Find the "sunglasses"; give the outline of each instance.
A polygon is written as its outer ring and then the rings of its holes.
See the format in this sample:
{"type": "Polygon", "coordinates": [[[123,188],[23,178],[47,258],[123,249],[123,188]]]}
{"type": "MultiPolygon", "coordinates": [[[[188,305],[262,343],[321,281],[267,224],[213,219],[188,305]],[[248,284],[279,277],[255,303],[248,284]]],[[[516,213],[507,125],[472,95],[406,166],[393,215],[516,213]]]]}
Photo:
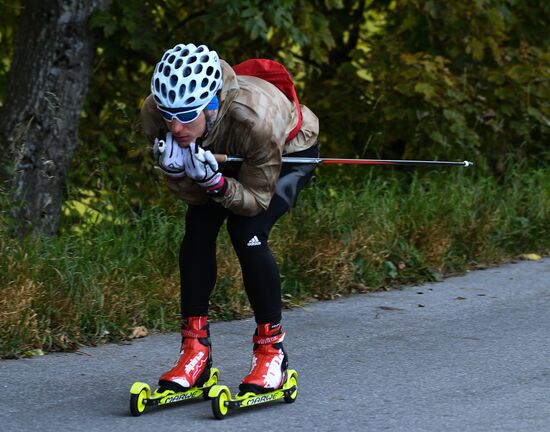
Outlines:
{"type": "Polygon", "coordinates": [[[197,110],[187,111],[177,111],[181,109],[177,108],[173,109],[161,107],[157,105],[157,107],[162,117],[166,120],[170,122],[175,118],[182,123],[189,123],[195,120],[199,117],[202,107],[197,110]]]}

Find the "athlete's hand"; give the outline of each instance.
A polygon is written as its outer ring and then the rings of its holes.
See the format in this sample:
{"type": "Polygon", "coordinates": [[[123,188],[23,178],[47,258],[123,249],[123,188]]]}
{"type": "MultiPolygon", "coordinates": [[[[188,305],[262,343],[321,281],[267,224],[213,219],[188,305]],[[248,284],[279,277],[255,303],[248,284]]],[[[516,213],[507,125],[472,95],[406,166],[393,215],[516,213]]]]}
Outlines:
{"type": "Polygon", "coordinates": [[[184,156],[184,166],[186,174],[195,181],[209,193],[217,194],[226,189],[225,179],[219,171],[218,164],[214,156],[210,151],[206,151],[198,145],[192,143],[185,149],[184,156]]]}
{"type": "Polygon", "coordinates": [[[153,156],[156,162],[156,167],[162,171],[168,176],[178,178],[186,175],[184,163],[184,149],[179,146],[169,131],[166,136],[165,140],[161,140],[155,138],[153,149],[153,156]]]}

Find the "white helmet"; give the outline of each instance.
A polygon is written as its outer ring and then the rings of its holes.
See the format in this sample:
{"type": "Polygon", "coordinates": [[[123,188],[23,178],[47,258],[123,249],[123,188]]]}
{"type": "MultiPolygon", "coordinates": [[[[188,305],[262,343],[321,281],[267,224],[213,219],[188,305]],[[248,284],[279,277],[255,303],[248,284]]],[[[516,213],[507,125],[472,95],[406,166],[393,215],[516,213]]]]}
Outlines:
{"type": "Polygon", "coordinates": [[[151,81],[151,88],[152,94],[159,109],[178,113],[187,112],[199,114],[215,96],[222,84],[222,74],[220,61],[217,53],[208,49],[204,44],[197,47],[193,44],[178,44],[173,48],[166,51],[161,60],[156,66],[151,81]]]}

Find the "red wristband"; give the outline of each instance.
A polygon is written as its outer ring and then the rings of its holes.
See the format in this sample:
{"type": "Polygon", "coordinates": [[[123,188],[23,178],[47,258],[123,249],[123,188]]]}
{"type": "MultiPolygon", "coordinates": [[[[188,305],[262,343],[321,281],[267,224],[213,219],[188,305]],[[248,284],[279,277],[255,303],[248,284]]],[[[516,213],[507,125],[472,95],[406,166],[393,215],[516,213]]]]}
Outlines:
{"type": "Polygon", "coordinates": [[[224,194],[227,188],[227,183],[224,178],[223,174],[220,178],[219,182],[215,185],[206,188],[206,192],[209,194],[215,195],[219,195],[224,194]]]}

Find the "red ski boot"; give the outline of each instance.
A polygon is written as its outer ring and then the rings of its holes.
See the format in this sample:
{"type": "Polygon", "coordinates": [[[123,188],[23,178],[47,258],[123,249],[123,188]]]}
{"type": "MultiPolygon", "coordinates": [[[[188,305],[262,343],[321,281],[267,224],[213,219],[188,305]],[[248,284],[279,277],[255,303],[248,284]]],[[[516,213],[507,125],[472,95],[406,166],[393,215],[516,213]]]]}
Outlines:
{"type": "Polygon", "coordinates": [[[252,392],[258,394],[266,393],[279,388],[283,385],[284,379],[284,373],[288,367],[288,358],[282,344],[285,334],[282,330],[279,323],[273,324],[259,324],[253,338],[254,345],[253,352],[252,364],[250,372],[241,382],[239,386],[241,396],[247,392],[252,392]]]}
{"type": "Polygon", "coordinates": [[[199,386],[208,380],[212,364],[211,347],[209,336],[209,330],[206,316],[200,316],[198,317],[188,317],[182,323],[182,345],[179,359],[173,368],[161,376],[159,380],[159,385],[162,390],[172,390],[178,392],[185,391],[192,387],[199,386]]]}

